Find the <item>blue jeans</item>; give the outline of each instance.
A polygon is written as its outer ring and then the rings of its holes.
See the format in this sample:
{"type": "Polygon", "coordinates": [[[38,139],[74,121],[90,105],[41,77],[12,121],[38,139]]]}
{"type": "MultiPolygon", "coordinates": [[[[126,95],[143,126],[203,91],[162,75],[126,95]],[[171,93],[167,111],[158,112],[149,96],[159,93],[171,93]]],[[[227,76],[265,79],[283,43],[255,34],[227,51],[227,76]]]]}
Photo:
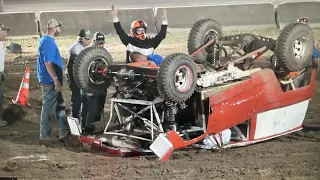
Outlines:
{"type": "Polygon", "coordinates": [[[68,133],[69,129],[65,113],[65,105],[63,97],[61,92],[59,92],[54,89],[54,85],[45,85],[41,85],[42,90],[43,98],[41,114],[40,125],[40,139],[46,138],[50,136],[51,134],[51,119],[54,119],[58,121],[59,134],[59,138],[64,136],[68,133]]]}

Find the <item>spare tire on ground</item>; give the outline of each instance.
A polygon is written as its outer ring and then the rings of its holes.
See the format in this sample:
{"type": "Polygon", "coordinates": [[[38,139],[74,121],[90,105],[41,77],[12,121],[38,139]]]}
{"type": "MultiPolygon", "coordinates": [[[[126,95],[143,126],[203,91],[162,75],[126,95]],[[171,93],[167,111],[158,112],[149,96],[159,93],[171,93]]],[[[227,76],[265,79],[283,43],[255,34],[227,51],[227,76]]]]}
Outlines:
{"type": "Polygon", "coordinates": [[[158,90],[161,97],[165,99],[166,101],[170,101],[178,103],[183,102],[189,99],[195,91],[196,85],[197,76],[194,62],[192,60],[188,55],[181,53],[173,53],[165,58],[161,64],[158,74],[157,81],[158,90]]]}
{"type": "Polygon", "coordinates": [[[79,88],[83,89],[86,93],[97,94],[95,95],[101,94],[105,94],[108,88],[111,84],[111,79],[108,79],[102,76],[102,74],[94,71],[100,70],[101,72],[105,68],[113,64],[113,58],[105,48],[96,46],[88,47],[81,51],[75,60],[73,67],[73,74],[75,81],[79,88]]]}
{"type": "Polygon", "coordinates": [[[281,30],[280,34],[277,39],[276,44],[276,49],[275,54],[277,58],[279,65],[286,73],[293,72],[301,71],[310,63],[313,50],[314,36],[312,31],[309,26],[302,23],[296,22],[298,23],[291,23],[287,25],[281,30]]]}
{"type": "MultiPolygon", "coordinates": [[[[208,42],[216,35],[218,36],[216,37],[221,37],[223,32],[221,27],[218,22],[213,19],[205,18],[207,19],[202,19],[196,22],[192,27],[189,34],[188,39],[188,52],[190,55],[195,52],[204,45],[208,42]]],[[[197,63],[203,63],[207,61],[210,57],[211,56],[207,56],[212,53],[212,45],[214,44],[212,44],[206,48],[195,56],[195,59],[197,63]]]]}

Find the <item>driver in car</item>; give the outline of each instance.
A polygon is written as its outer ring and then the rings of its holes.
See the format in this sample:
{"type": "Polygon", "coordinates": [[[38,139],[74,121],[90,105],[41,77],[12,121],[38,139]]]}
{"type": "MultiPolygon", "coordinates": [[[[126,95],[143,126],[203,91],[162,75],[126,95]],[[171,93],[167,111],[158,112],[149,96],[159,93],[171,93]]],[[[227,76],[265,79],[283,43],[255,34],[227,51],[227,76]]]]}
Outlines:
{"type": "Polygon", "coordinates": [[[161,42],[166,36],[167,29],[168,23],[167,18],[167,14],[165,9],[163,9],[163,16],[162,14],[163,19],[161,29],[159,33],[154,37],[153,38],[147,37],[146,38],[147,23],[143,21],[139,20],[134,21],[132,22],[130,32],[131,32],[131,36],[127,35],[127,34],[123,29],[117,16],[118,10],[113,5],[112,8],[111,13],[113,17],[113,23],[116,31],[119,36],[121,41],[126,47],[126,63],[130,63],[130,53],[133,52],[139,52],[142,54],[147,56],[153,54],[155,49],[156,49],[161,42]]]}

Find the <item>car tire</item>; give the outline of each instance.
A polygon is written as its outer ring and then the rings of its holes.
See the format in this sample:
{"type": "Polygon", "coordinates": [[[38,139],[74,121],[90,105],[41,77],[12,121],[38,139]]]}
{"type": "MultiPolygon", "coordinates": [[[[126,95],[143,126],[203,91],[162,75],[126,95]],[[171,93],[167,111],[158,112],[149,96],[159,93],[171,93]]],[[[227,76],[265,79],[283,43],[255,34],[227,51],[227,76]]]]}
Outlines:
{"type": "Polygon", "coordinates": [[[277,58],[279,65],[284,71],[285,73],[301,71],[310,63],[312,54],[313,47],[314,37],[313,33],[309,26],[298,22],[296,23],[291,23],[285,26],[281,31],[276,41],[276,49],[275,54],[277,58]],[[301,44],[295,44],[299,42],[301,44]]]}
{"type": "MultiPolygon", "coordinates": [[[[189,33],[187,45],[188,49],[188,52],[190,55],[195,52],[201,47],[206,44],[213,35],[217,34],[218,37],[221,37],[223,32],[221,27],[218,22],[213,19],[206,18],[198,21],[193,25],[189,33]]],[[[201,63],[201,64],[209,60],[210,58],[209,54],[213,53],[212,52],[212,44],[204,50],[199,52],[196,56],[195,54],[195,60],[197,63],[201,63]]]]}
{"type": "Polygon", "coordinates": [[[88,47],[81,51],[77,57],[76,56],[75,62],[73,66],[73,73],[75,81],[78,87],[83,90],[87,93],[89,93],[97,95],[101,94],[105,94],[108,88],[111,84],[111,79],[104,78],[101,74],[93,73],[92,71],[93,69],[97,70],[103,70],[104,68],[113,64],[113,58],[105,48],[92,46],[93,47],[88,47]]]}
{"type": "Polygon", "coordinates": [[[191,97],[195,90],[197,77],[195,65],[190,56],[186,55],[182,53],[175,53],[166,57],[161,64],[157,77],[157,84],[160,97],[161,97],[167,101],[175,102],[178,103],[183,102],[187,100],[191,97]],[[178,77],[181,77],[181,83],[176,81],[178,77]],[[177,73],[181,73],[186,76],[177,76],[177,73]]]}

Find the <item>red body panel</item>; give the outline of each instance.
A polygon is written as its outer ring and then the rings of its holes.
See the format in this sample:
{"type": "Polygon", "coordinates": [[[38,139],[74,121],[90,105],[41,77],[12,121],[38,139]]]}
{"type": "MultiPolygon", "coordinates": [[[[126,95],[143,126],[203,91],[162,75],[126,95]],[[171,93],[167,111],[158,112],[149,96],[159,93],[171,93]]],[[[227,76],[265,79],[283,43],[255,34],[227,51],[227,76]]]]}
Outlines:
{"type": "MultiPolygon", "coordinates": [[[[316,84],[316,71],[314,68],[311,79],[311,83],[307,86],[294,90],[283,92],[279,83],[274,73],[271,69],[264,69],[252,74],[252,78],[241,83],[216,95],[209,97],[209,105],[211,109],[211,113],[208,117],[207,134],[215,134],[225,129],[230,128],[251,119],[251,123],[255,124],[256,117],[258,113],[273,109],[282,107],[297,103],[311,98],[315,92],[316,84]]],[[[250,129],[250,136],[252,137],[252,132],[250,129]]]]}

